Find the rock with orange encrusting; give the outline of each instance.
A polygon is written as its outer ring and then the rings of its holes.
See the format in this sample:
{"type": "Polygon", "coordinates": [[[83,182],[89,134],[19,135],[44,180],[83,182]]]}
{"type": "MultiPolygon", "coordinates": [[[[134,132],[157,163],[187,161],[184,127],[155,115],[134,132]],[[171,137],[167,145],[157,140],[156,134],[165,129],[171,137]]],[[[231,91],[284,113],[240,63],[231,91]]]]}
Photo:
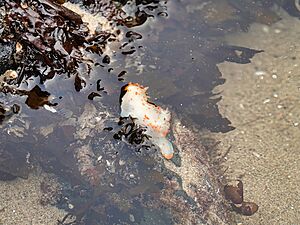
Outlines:
{"type": "Polygon", "coordinates": [[[172,159],[174,152],[173,147],[170,141],[166,137],[169,131],[170,127],[171,113],[167,109],[163,109],[155,104],[148,101],[149,97],[146,92],[148,88],[140,85],[136,83],[130,83],[122,87],[120,99],[121,107],[121,117],[130,117],[135,118],[138,125],[143,126],[147,128],[145,133],[149,136],[153,144],[159,147],[163,156],[167,159],[172,159]]]}

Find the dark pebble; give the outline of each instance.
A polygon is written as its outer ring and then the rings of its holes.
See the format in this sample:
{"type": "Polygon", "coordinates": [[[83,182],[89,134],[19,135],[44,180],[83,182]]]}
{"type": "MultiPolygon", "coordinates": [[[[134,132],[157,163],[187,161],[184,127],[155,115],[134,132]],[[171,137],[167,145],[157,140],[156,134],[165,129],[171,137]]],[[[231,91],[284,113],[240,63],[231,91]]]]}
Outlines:
{"type": "Polygon", "coordinates": [[[225,198],[235,204],[241,204],[243,201],[243,184],[239,179],[236,185],[228,185],[230,184],[225,185],[224,190],[225,198]]]}

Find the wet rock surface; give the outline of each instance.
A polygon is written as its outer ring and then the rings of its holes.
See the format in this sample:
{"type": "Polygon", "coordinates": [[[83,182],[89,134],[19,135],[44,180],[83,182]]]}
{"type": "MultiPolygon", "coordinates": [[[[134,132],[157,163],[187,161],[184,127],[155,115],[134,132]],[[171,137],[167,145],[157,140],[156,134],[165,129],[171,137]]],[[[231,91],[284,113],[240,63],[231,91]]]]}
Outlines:
{"type": "Polygon", "coordinates": [[[220,189],[222,178],[218,173],[217,169],[209,157],[208,152],[209,151],[201,142],[201,132],[194,129],[185,127],[179,120],[175,120],[172,130],[175,138],[174,143],[178,149],[181,159],[181,166],[179,167],[170,162],[165,162],[167,168],[176,173],[182,179],[178,180],[174,179],[168,181],[168,187],[160,197],[166,202],[173,202],[169,207],[173,210],[178,212],[174,214],[179,224],[225,224],[229,223],[229,215],[227,211],[227,207],[223,197],[223,193],[220,189]],[[185,192],[189,199],[189,201],[187,201],[178,194],[180,191],[185,192]],[[179,211],[177,206],[182,207],[179,211]],[[183,202],[185,202],[185,207],[183,202]]]}

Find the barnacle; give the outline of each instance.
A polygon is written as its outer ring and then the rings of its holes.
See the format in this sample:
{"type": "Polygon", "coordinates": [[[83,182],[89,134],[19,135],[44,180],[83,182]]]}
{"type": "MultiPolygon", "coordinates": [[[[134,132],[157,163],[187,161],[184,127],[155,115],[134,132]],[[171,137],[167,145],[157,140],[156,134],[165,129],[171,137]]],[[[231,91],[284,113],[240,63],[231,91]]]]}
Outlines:
{"type": "Polygon", "coordinates": [[[121,104],[121,117],[131,117],[136,119],[136,123],[139,125],[147,128],[145,134],[149,136],[152,143],[159,147],[161,151],[163,156],[167,159],[172,159],[174,152],[173,147],[170,141],[166,137],[169,131],[170,125],[171,115],[169,111],[158,106],[148,101],[149,98],[146,92],[148,88],[140,85],[136,83],[129,83],[122,88],[120,100],[121,104]]]}

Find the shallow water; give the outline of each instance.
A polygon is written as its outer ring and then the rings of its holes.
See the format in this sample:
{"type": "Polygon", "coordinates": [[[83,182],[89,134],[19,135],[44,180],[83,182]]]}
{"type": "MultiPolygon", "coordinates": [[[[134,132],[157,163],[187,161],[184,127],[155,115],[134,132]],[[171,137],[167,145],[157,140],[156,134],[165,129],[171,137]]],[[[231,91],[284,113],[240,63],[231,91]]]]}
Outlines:
{"type": "MultiPolygon", "coordinates": [[[[2,11],[5,16],[4,28],[1,32],[1,42],[15,53],[15,42],[22,44],[22,51],[13,55],[8,51],[2,59],[1,72],[11,69],[18,71],[18,78],[1,84],[1,105],[5,108],[17,103],[22,111],[14,115],[8,110],[4,110],[1,131],[1,162],[0,167],[2,180],[12,180],[18,177],[25,179],[39,167],[46,173],[55,174],[61,186],[59,200],[53,205],[70,213],[77,224],[184,224],[179,218],[184,207],[199,216],[187,221],[191,224],[212,224],[205,215],[220,205],[221,222],[227,223],[231,218],[225,214],[231,210],[223,207],[224,203],[219,194],[221,187],[218,179],[222,172],[219,164],[212,165],[217,154],[215,147],[219,137],[210,138],[210,149],[200,148],[198,155],[202,156],[205,179],[192,180],[190,184],[205,190],[200,197],[207,191],[211,196],[200,201],[184,184],[194,174],[186,174],[177,168],[184,168],[187,156],[194,162],[193,154],[185,156],[176,150],[173,162],[165,162],[157,149],[148,142],[131,144],[126,137],[127,127],[134,126],[129,118],[123,124],[119,123],[120,108],[119,101],[121,87],[130,82],[136,82],[149,87],[150,100],[172,112],[174,122],[180,119],[182,126],[191,129],[190,137],[180,138],[179,132],[171,132],[169,138],[180,145],[196,148],[198,141],[191,136],[209,132],[231,134],[234,127],[224,113],[220,113],[218,103],[223,95],[214,89],[226,82],[217,65],[226,61],[230,64],[247,64],[264,50],[263,46],[250,46],[228,41],[227,36],[241,32],[246,33],[252,23],[257,22],[267,27],[281,20],[277,10],[280,5],[295,17],[299,16],[294,4],[279,0],[276,5],[269,1],[233,1],[229,0],[203,1],[184,1],[142,1],[131,2],[96,1],[95,5],[87,1],[74,1],[89,13],[98,12],[110,22],[98,35],[89,34],[86,25],[80,22],[80,18],[50,1],[4,1],[2,11]],[[164,192],[177,198],[166,200],[160,195],[164,192]],[[212,189],[201,182],[212,180],[212,189]],[[174,188],[182,183],[184,188],[174,188]],[[195,142],[189,144],[189,138],[195,142]],[[204,158],[209,154],[212,158],[204,158]]],[[[204,137],[199,146],[207,144],[204,137]]],[[[65,220],[59,224],[68,224],[65,220]]],[[[54,224],[58,221],[48,221],[54,224]]]]}

